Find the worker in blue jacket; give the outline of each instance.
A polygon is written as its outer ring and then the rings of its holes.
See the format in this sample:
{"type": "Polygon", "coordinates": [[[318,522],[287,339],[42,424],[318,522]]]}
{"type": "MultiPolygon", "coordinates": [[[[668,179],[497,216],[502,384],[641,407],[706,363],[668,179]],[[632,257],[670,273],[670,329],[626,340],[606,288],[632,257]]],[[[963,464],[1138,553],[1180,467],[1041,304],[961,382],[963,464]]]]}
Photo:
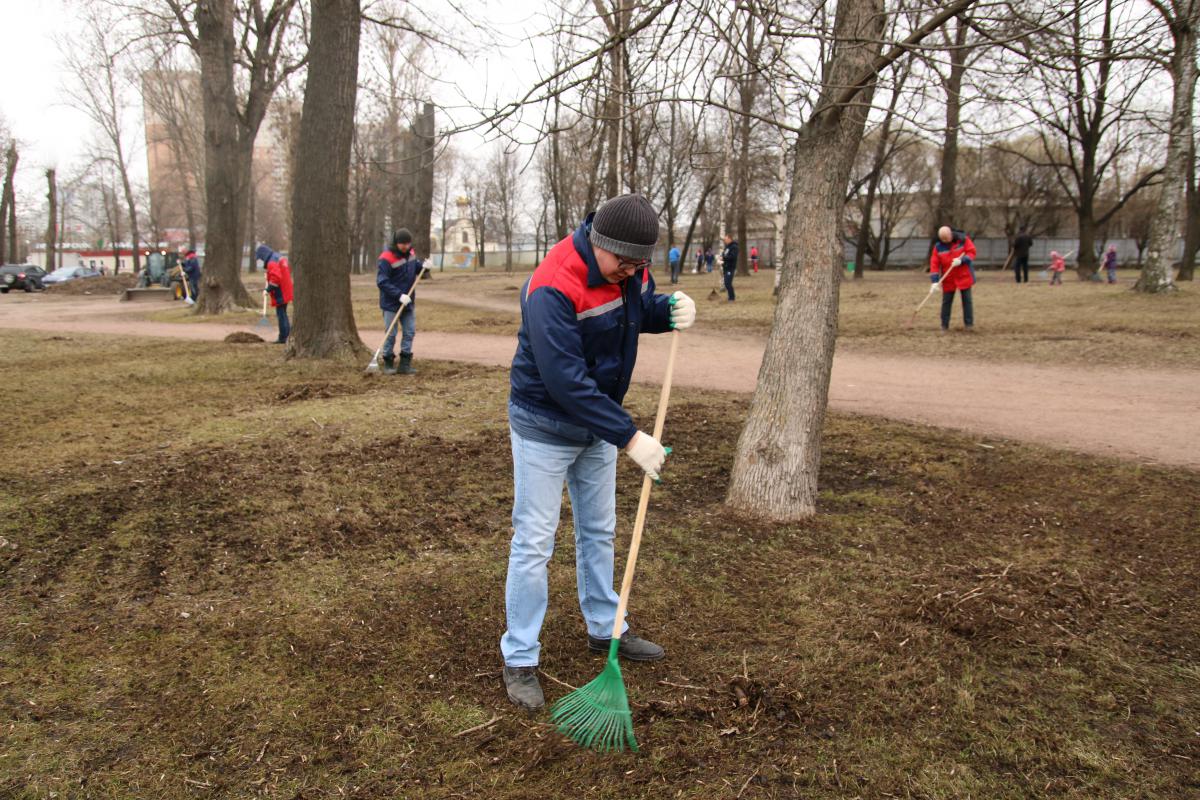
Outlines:
{"type": "Polygon", "coordinates": [[[193,301],[198,300],[199,282],[201,275],[201,268],[200,263],[195,251],[190,248],[186,250],[182,263],[182,268],[185,278],[188,282],[191,297],[193,301]]]}
{"type": "MultiPolygon", "coordinates": [[[[591,651],[607,652],[619,598],[613,587],[617,449],[623,450],[644,472],[656,478],[667,454],[658,440],[638,428],[621,404],[628,389],[637,354],[639,334],[690,328],[695,319],[696,305],[686,294],[656,295],[648,267],[659,232],[658,215],[645,197],[632,193],[610,199],[550,251],[524,286],[521,300],[522,320],[510,375],[509,418],[514,470],[513,530],[505,591],[507,629],[501,640],[504,680],[509,700],[526,709],[539,709],[545,701],[537,676],[540,650],[539,635],[548,604],[547,568],[555,540],[564,482],[569,492],[574,519],[578,595],[591,651]]],[[[649,662],[664,657],[663,648],[626,630],[617,646],[619,656],[649,662]]]]}
{"type": "Polygon", "coordinates": [[[377,262],[377,285],[380,293],[379,302],[387,335],[382,350],[385,374],[416,374],[412,365],[412,347],[415,334],[415,310],[414,305],[415,285],[424,267],[423,262],[418,259],[412,246],[412,234],[407,228],[401,228],[393,233],[389,248],[382,252],[377,262]],[[398,313],[400,317],[399,326],[401,330],[400,363],[396,367],[394,348],[396,332],[392,324],[398,313]]]}

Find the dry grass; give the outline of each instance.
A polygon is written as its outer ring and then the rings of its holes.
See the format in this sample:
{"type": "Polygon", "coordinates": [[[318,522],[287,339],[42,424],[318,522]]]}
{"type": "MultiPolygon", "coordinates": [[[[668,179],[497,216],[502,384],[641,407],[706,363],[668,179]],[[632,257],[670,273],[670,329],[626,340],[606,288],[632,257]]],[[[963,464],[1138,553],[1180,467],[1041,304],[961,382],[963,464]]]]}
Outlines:
{"type": "MultiPolygon", "coordinates": [[[[503,371],[430,362],[415,379],[367,379],[351,368],[284,361],[267,346],[62,340],[2,333],[5,408],[44,409],[0,430],[0,704],[6,717],[0,753],[0,798],[669,797],[1183,798],[1200,791],[1200,691],[1198,687],[1200,477],[1066,455],[874,420],[834,417],[826,430],[821,514],[805,524],[771,525],[728,512],[720,503],[745,399],[679,389],[665,436],[676,451],[651,510],[633,606],[637,628],[668,646],[668,660],[625,670],[642,755],[607,759],[568,746],[539,718],[516,714],[502,696],[497,655],[511,492],[503,371]],[[454,737],[497,716],[491,727],[454,737]]],[[[582,647],[568,529],[553,563],[543,669],[577,686],[601,667],[582,647]]],[[[618,519],[626,535],[640,481],[621,464],[618,519]]],[[[637,389],[630,398],[639,420],[653,415],[654,392],[637,389]]],[[[551,700],[567,690],[546,679],[551,700]]]]}

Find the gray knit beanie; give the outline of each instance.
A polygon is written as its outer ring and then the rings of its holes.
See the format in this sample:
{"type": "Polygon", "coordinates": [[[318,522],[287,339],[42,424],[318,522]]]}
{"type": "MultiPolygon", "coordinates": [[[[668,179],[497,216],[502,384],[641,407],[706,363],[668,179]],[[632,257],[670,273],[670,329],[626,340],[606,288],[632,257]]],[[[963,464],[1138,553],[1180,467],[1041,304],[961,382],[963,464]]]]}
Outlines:
{"type": "Polygon", "coordinates": [[[612,198],[603,203],[595,213],[590,233],[590,240],[593,245],[623,257],[634,259],[650,259],[659,234],[658,216],[650,202],[641,194],[627,194],[612,198]]]}

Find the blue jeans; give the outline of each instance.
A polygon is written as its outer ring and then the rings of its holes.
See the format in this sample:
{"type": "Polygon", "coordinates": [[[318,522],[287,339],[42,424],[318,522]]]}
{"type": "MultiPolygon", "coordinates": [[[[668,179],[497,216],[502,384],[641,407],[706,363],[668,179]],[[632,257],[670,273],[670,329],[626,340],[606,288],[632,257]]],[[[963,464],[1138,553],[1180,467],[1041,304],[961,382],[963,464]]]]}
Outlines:
{"type": "Polygon", "coordinates": [[[287,304],[282,304],[275,307],[278,325],[278,341],[282,342],[286,342],[290,334],[290,322],[287,313],[287,304]]]}
{"type": "Polygon", "coordinates": [[[504,664],[513,667],[538,665],[540,650],[539,636],[548,605],[548,564],[552,554],[561,510],[563,482],[568,486],[575,528],[577,589],[580,607],[590,636],[602,639],[610,638],[619,597],[613,587],[617,447],[598,439],[587,445],[546,444],[523,436],[510,426],[514,473],[513,537],[511,542],[505,596],[507,628],[500,641],[504,664]]]}
{"type": "MultiPolygon", "coordinates": [[[[413,341],[415,334],[415,312],[411,303],[400,311],[400,322],[398,327],[401,331],[401,353],[411,354],[413,341]]],[[[384,342],[382,353],[383,358],[394,358],[394,346],[397,332],[391,326],[397,312],[393,311],[383,310],[383,319],[385,330],[390,330],[384,342]]]]}

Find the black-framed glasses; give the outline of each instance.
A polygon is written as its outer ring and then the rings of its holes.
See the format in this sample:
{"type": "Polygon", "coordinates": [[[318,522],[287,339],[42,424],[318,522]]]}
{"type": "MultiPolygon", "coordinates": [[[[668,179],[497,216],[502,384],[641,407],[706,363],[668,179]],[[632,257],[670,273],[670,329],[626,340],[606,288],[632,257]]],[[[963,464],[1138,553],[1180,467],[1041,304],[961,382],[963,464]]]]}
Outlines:
{"type": "Polygon", "coordinates": [[[634,260],[623,258],[619,258],[618,263],[618,268],[623,271],[627,270],[634,271],[647,267],[651,264],[651,259],[642,259],[634,260]]]}

